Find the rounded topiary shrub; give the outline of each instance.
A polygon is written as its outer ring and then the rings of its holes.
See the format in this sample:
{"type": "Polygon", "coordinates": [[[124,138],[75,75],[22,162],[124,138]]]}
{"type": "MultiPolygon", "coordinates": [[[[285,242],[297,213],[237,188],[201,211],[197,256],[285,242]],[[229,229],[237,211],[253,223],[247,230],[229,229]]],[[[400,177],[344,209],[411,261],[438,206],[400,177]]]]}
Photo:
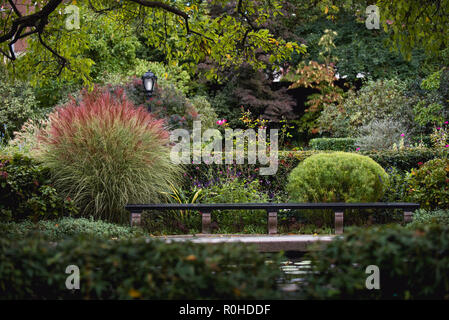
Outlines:
{"type": "Polygon", "coordinates": [[[161,201],[166,192],[170,190],[170,184],[176,184],[178,169],[170,160],[169,133],[164,128],[164,120],[159,120],[142,108],[136,108],[120,90],[112,94],[106,89],[96,88],[92,93],[84,92],[79,102],[73,101],[55,110],[49,117],[49,125],[37,133],[39,142],[35,154],[51,171],[55,187],[66,196],[72,198],[85,216],[92,216],[109,221],[121,222],[128,220],[128,214],[123,207],[128,203],[145,203],[161,201]]]}
{"type": "Polygon", "coordinates": [[[440,208],[440,209],[449,208],[449,159],[445,158],[446,159],[437,159],[431,160],[422,165],[419,169],[412,169],[409,181],[409,188],[408,192],[411,201],[419,202],[424,208],[429,208],[433,209],[440,208]]]}
{"type": "Polygon", "coordinates": [[[388,176],[382,167],[369,157],[353,153],[338,152],[334,153],[325,153],[314,155],[306,159],[297,166],[290,174],[287,189],[293,201],[302,202],[373,202],[379,200],[383,195],[384,191],[388,184],[388,176]]]}

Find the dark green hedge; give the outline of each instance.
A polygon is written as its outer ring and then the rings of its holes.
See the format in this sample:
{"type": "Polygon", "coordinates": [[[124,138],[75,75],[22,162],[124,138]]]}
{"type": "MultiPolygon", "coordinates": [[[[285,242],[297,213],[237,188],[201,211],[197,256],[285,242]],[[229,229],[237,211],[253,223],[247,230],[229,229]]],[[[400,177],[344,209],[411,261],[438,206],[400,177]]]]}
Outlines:
{"type": "Polygon", "coordinates": [[[396,225],[362,229],[345,230],[344,238],[330,243],[323,251],[311,252],[312,269],[315,273],[308,274],[305,279],[306,284],[302,292],[302,298],[323,299],[449,299],[449,226],[429,226],[422,229],[408,229],[396,225]],[[365,285],[366,279],[370,274],[365,273],[366,268],[371,265],[379,266],[380,276],[380,289],[368,290],[365,285]]]}
{"type": "Polygon", "coordinates": [[[78,211],[73,202],[69,199],[65,199],[51,186],[49,169],[26,156],[17,153],[13,157],[0,154],[0,221],[16,221],[29,218],[35,220],[60,216],[76,214],[78,211]]]}
{"type": "Polygon", "coordinates": [[[344,151],[348,152],[356,150],[355,144],[357,139],[351,138],[315,138],[310,140],[309,144],[312,149],[317,150],[325,150],[340,151],[344,151]]]}
{"type": "Polygon", "coordinates": [[[75,238],[52,244],[37,238],[14,241],[0,239],[0,298],[5,299],[130,299],[134,298],[149,299],[268,299],[279,298],[276,281],[280,277],[279,257],[272,257],[273,263],[265,264],[266,258],[253,248],[244,247],[239,244],[213,245],[204,245],[188,243],[174,243],[168,244],[153,240],[103,240],[88,238],[75,238]],[[77,265],[80,271],[80,290],[67,290],[65,284],[68,275],[65,271],[68,265],[77,265]]]}
{"type": "MultiPolygon", "coordinates": [[[[278,161],[279,161],[277,174],[265,176],[259,175],[260,164],[251,165],[247,164],[240,165],[236,164],[225,165],[207,164],[203,163],[199,164],[185,165],[186,172],[185,177],[185,181],[186,187],[190,188],[192,183],[200,187],[204,187],[218,182],[227,176],[244,178],[250,181],[258,179],[262,190],[271,196],[281,194],[285,194],[285,183],[288,176],[293,169],[302,161],[312,155],[323,152],[335,152],[329,151],[307,150],[309,151],[280,151],[278,161]]],[[[409,171],[413,168],[418,168],[421,164],[438,157],[447,156],[447,151],[440,151],[432,149],[421,148],[419,149],[408,149],[397,151],[380,151],[356,152],[368,156],[378,163],[385,169],[396,168],[400,171],[409,171]]]]}

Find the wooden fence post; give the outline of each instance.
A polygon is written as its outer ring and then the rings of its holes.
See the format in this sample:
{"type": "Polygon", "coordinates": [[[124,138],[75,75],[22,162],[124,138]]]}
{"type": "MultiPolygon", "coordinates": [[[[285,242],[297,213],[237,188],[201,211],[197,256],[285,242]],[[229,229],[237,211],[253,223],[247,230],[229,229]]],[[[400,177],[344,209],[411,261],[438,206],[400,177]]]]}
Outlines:
{"type": "Polygon", "coordinates": [[[275,212],[268,212],[268,234],[277,234],[277,211],[273,211],[275,212]]]}
{"type": "Polygon", "coordinates": [[[344,212],[339,212],[335,211],[335,234],[343,234],[344,212]]]}
{"type": "Polygon", "coordinates": [[[201,212],[202,218],[202,233],[205,234],[210,234],[211,230],[211,213],[209,212],[201,212]]]}
{"type": "Polygon", "coordinates": [[[408,223],[412,221],[413,219],[413,212],[408,211],[404,211],[404,223],[408,223]]]}
{"type": "Polygon", "coordinates": [[[141,212],[131,212],[130,215],[130,225],[133,226],[140,226],[141,224],[141,212]]]}

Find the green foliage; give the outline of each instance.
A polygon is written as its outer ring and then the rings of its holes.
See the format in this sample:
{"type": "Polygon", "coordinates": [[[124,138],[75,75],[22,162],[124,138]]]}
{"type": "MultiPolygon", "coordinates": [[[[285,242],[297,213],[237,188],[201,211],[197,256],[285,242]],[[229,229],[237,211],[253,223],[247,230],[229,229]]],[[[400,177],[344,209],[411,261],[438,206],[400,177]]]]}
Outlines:
{"type": "Polygon", "coordinates": [[[394,167],[401,171],[409,171],[413,168],[418,168],[420,164],[424,163],[430,160],[443,156],[446,152],[437,150],[425,148],[407,148],[402,150],[366,151],[361,154],[368,156],[381,165],[385,169],[389,168],[394,167]]]}
{"type": "Polygon", "coordinates": [[[388,176],[381,166],[368,157],[352,153],[336,152],[329,154],[320,154],[314,155],[306,159],[295,168],[290,174],[288,182],[287,189],[293,201],[298,202],[374,202],[381,198],[388,185],[388,176]]]}
{"type": "Polygon", "coordinates": [[[442,159],[436,159],[426,162],[417,170],[412,170],[411,177],[408,182],[410,187],[408,191],[410,199],[421,204],[423,208],[438,209],[445,209],[449,208],[449,158],[444,158],[442,159]]]}
{"type": "Polygon", "coordinates": [[[309,299],[395,299],[399,300],[422,299],[449,299],[449,228],[445,226],[432,226],[423,229],[411,230],[395,225],[361,229],[345,230],[345,236],[329,243],[324,250],[311,252],[309,257],[312,261],[312,272],[305,275],[305,284],[302,288],[302,298],[309,299]],[[365,271],[369,265],[379,266],[380,275],[380,290],[368,290],[365,284],[369,275],[365,271]]]}
{"type": "Polygon", "coordinates": [[[50,174],[48,168],[34,161],[29,157],[17,153],[13,157],[0,155],[0,221],[22,220],[27,218],[35,220],[60,216],[76,214],[78,210],[70,199],[64,199],[50,183],[50,174]]]}
{"type": "MultiPolygon", "coordinates": [[[[193,75],[199,64],[207,60],[214,61],[217,65],[205,74],[210,79],[218,79],[219,70],[236,68],[246,61],[257,69],[267,66],[267,61],[259,60],[257,52],[263,52],[271,64],[281,65],[294,52],[305,52],[305,46],[279,38],[275,38],[264,25],[269,18],[277,18],[281,13],[280,0],[260,3],[245,0],[239,8],[235,3],[230,11],[226,9],[227,1],[215,0],[209,2],[193,3],[189,1],[163,1],[142,5],[133,1],[122,1],[119,6],[111,6],[110,0],[93,0],[79,2],[81,18],[79,29],[70,30],[66,28],[67,15],[61,14],[70,3],[60,3],[48,18],[44,34],[40,38],[35,34],[25,37],[28,41],[27,54],[10,64],[11,73],[14,69],[19,76],[30,77],[34,84],[42,83],[57,76],[60,81],[75,79],[86,84],[92,84],[92,80],[103,75],[101,71],[120,72],[134,65],[138,43],[136,39],[142,39],[150,46],[158,49],[163,52],[165,60],[170,63],[183,62],[193,75]],[[47,49],[52,48],[53,52],[47,49]]],[[[1,23],[9,31],[16,15],[2,15],[1,23]]],[[[7,52],[7,42],[2,42],[0,48],[3,52],[7,52]]],[[[49,0],[38,1],[42,8],[49,0]]],[[[30,7],[31,13],[35,7],[30,7]]]]}
{"type": "Polygon", "coordinates": [[[447,28],[448,20],[449,1],[445,0],[436,2],[431,2],[424,7],[420,1],[413,1],[401,0],[392,2],[384,1],[379,2],[380,11],[382,12],[381,21],[383,27],[385,31],[389,32],[392,45],[404,55],[407,59],[411,59],[411,52],[413,48],[418,47],[425,49],[429,53],[435,53],[442,48],[447,48],[449,44],[449,37],[446,32],[447,28]]]}
{"type": "Polygon", "coordinates": [[[402,124],[404,128],[412,129],[413,119],[412,107],[414,104],[414,99],[406,95],[407,83],[394,79],[386,80],[370,81],[357,92],[349,91],[347,98],[339,105],[330,105],[324,109],[318,121],[322,132],[329,132],[335,137],[347,137],[357,135],[359,128],[370,123],[371,121],[387,119],[396,121],[402,124]]]}
{"type": "Polygon", "coordinates": [[[12,138],[14,132],[20,130],[22,125],[27,119],[35,114],[37,107],[37,102],[32,90],[28,83],[17,81],[7,77],[0,69],[0,142],[9,138],[12,138]]]}
{"type": "Polygon", "coordinates": [[[3,299],[154,299],[275,299],[280,297],[276,281],[280,275],[279,264],[279,257],[274,256],[270,264],[265,263],[266,258],[254,249],[236,244],[214,245],[205,245],[189,243],[173,243],[167,244],[156,240],[150,241],[146,239],[113,241],[109,240],[74,238],[52,245],[40,239],[9,240],[0,239],[0,293],[3,299]],[[80,290],[69,290],[64,286],[68,275],[64,272],[68,265],[78,265],[80,272],[80,290]]]}
{"type": "Polygon", "coordinates": [[[367,4],[356,3],[345,9],[340,6],[338,14],[333,14],[334,18],[329,20],[324,14],[326,4],[331,15],[331,3],[323,4],[329,0],[319,1],[323,6],[322,12],[318,6],[308,1],[302,1],[298,6],[297,16],[301,18],[301,23],[296,22],[292,30],[298,37],[303,39],[307,47],[307,53],[301,56],[297,55],[294,61],[300,63],[300,59],[322,61],[320,54],[322,48],[319,43],[324,34],[326,29],[331,29],[338,34],[333,41],[336,47],[332,48],[330,61],[334,62],[338,70],[340,77],[344,76],[346,81],[353,83],[359,80],[356,76],[360,73],[373,80],[397,77],[404,80],[424,75],[421,65],[425,60],[425,54],[419,47],[415,47],[412,53],[410,62],[403,58],[400,53],[392,50],[386,42],[389,36],[385,32],[367,29],[365,23],[366,18],[365,11],[367,4]]]}
{"type": "Polygon", "coordinates": [[[311,148],[315,150],[322,150],[345,151],[355,151],[355,139],[351,138],[314,138],[316,139],[311,139],[309,143],[311,148]]]}
{"type": "MultiPolygon", "coordinates": [[[[203,190],[204,195],[203,200],[206,203],[254,203],[267,202],[268,200],[266,195],[260,192],[259,180],[249,181],[239,178],[235,178],[219,183],[213,185],[203,190]]],[[[261,233],[266,233],[266,228],[267,214],[265,210],[224,210],[222,211],[212,212],[212,220],[218,222],[218,233],[243,232],[247,232],[248,229],[255,228],[261,233]]]]}
{"type": "Polygon", "coordinates": [[[410,137],[409,130],[404,124],[404,123],[397,120],[387,119],[375,119],[367,124],[360,127],[358,131],[358,137],[355,143],[359,150],[386,150],[394,148],[398,146],[404,147],[406,144],[409,145],[410,137]]]}
{"type": "Polygon", "coordinates": [[[182,92],[187,95],[192,89],[192,81],[188,72],[181,67],[177,65],[165,65],[159,62],[146,61],[141,59],[137,59],[134,69],[127,74],[130,76],[135,76],[140,78],[143,74],[150,70],[157,76],[157,80],[158,84],[164,87],[168,87],[172,85],[182,92]]]}
{"type": "Polygon", "coordinates": [[[171,85],[168,86],[156,85],[153,95],[146,104],[150,107],[152,112],[159,118],[166,119],[167,124],[170,129],[184,128],[189,130],[193,130],[193,121],[197,120],[199,116],[198,112],[195,107],[182,91],[178,90],[175,86],[171,85]]]}
{"type": "Polygon", "coordinates": [[[407,224],[407,228],[411,229],[415,229],[419,227],[422,227],[426,225],[435,225],[435,224],[443,226],[449,226],[449,210],[439,210],[431,211],[423,209],[418,209],[420,210],[415,211],[413,215],[413,219],[411,223],[407,224]]]}
{"type": "Polygon", "coordinates": [[[202,130],[210,129],[214,129],[216,126],[216,122],[218,117],[214,109],[208,99],[204,96],[194,96],[190,101],[200,116],[201,123],[202,127],[202,130]]]}
{"type": "Polygon", "coordinates": [[[49,241],[60,241],[69,238],[82,236],[87,237],[92,237],[104,239],[129,239],[143,236],[142,230],[132,227],[118,225],[99,220],[95,221],[92,219],[64,217],[66,218],[54,220],[43,220],[36,223],[29,221],[25,221],[18,223],[12,222],[0,224],[0,232],[2,238],[15,239],[25,239],[35,237],[42,237],[49,241]]]}
{"type": "Polygon", "coordinates": [[[164,128],[164,123],[142,108],[136,108],[121,91],[110,93],[106,88],[99,88],[90,93],[84,92],[79,102],[73,101],[49,115],[50,123],[45,129],[37,133],[41,142],[34,151],[35,156],[50,168],[55,186],[64,194],[72,198],[82,211],[83,215],[111,221],[123,222],[128,220],[129,215],[123,208],[128,203],[146,203],[163,201],[165,197],[163,193],[170,189],[170,184],[175,184],[180,169],[171,163],[168,142],[169,134],[164,128]]]}

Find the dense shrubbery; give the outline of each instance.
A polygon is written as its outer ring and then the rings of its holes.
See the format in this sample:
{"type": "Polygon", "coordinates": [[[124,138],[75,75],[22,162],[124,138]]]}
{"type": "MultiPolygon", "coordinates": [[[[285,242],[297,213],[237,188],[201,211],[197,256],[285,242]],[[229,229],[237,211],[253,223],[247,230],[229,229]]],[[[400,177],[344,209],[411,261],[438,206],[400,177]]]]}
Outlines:
{"type": "Polygon", "coordinates": [[[276,282],[280,274],[278,266],[279,261],[275,256],[271,264],[265,264],[266,258],[254,249],[239,245],[201,245],[189,243],[177,243],[165,244],[157,241],[133,240],[113,241],[76,238],[60,242],[56,246],[37,238],[11,241],[0,239],[0,295],[3,299],[182,299],[275,299],[280,297],[276,282]],[[77,265],[80,269],[80,290],[67,290],[65,284],[68,275],[64,272],[69,265],[77,265]]]}
{"type": "Polygon", "coordinates": [[[61,196],[50,183],[50,173],[48,168],[34,161],[30,158],[16,153],[13,157],[0,155],[0,221],[16,221],[28,218],[34,220],[56,217],[65,215],[76,214],[77,210],[72,201],[61,196]]]}
{"type": "Polygon", "coordinates": [[[411,177],[408,182],[410,186],[408,190],[410,199],[420,203],[425,208],[437,209],[438,208],[449,208],[449,159],[445,158],[446,159],[435,159],[425,163],[417,170],[412,170],[411,177]]]}
{"type": "Polygon", "coordinates": [[[26,83],[24,83],[10,79],[2,72],[4,71],[0,69],[0,143],[9,138],[13,138],[13,133],[21,128],[22,124],[28,120],[32,116],[36,113],[37,103],[33,92],[30,86],[26,83]]]}
{"type": "Polygon", "coordinates": [[[413,220],[411,223],[407,224],[407,228],[414,229],[426,225],[437,224],[443,226],[449,226],[449,210],[441,210],[429,211],[424,209],[420,209],[415,211],[413,216],[413,220]]]}
{"type": "Polygon", "coordinates": [[[322,132],[329,132],[335,137],[340,137],[357,136],[360,127],[368,125],[371,121],[388,119],[396,122],[401,126],[403,132],[410,131],[413,123],[413,116],[412,107],[415,101],[410,97],[406,95],[407,83],[392,79],[393,80],[386,80],[370,81],[357,92],[350,91],[347,97],[341,105],[331,105],[325,108],[322,113],[319,120],[322,132]]]}
{"type": "Polygon", "coordinates": [[[410,149],[406,148],[408,149],[396,150],[370,151],[362,152],[362,154],[368,156],[378,163],[384,168],[389,168],[394,167],[402,171],[409,171],[414,168],[418,168],[420,164],[424,163],[430,160],[440,157],[445,154],[445,150],[441,151],[432,149],[424,148],[418,148],[410,149]]]}
{"type": "Polygon", "coordinates": [[[143,231],[134,227],[124,226],[114,224],[102,221],[94,221],[93,219],[77,218],[73,218],[65,217],[65,218],[53,220],[45,220],[34,223],[30,221],[25,221],[18,223],[12,222],[0,224],[0,233],[2,238],[17,239],[24,239],[36,236],[42,237],[49,241],[59,241],[68,238],[80,236],[93,237],[104,239],[128,239],[143,236],[143,231]]]}
{"type": "MultiPolygon", "coordinates": [[[[203,200],[207,203],[254,203],[267,202],[268,200],[266,195],[260,192],[259,183],[258,179],[251,182],[238,178],[227,181],[212,185],[204,190],[203,200]]],[[[266,228],[267,214],[265,210],[225,210],[221,211],[212,211],[212,220],[218,224],[217,228],[219,233],[241,232],[245,232],[257,230],[261,233],[266,233],[266,228]]]]}
{"type": "Polygon", "coordinates": [[[71,197],[82,210],[83,215],[114,221],[123,221],[128,219],[128,215],[123,209],[127,203],[151,202],[160,201],[164,197],[162,192],[169,190],[170,183],[174,183],[178,170],[170,161],[168,142],[168,132],[164,130],[163,120],[157,120],[143,108],[135,108],[120,91],[110,94],[107,90],[97,88],[91,93],[84,93],[80,102],[73,101],[50,114],[50,125],[39,132],[38,136],[41,141],[36,154],[51,170],[53,180],[56,188],[65,195],[71,197]]]}
{"type": "Polygon", "coordinates": [[[374,202],[381,198],[388,184],[388,176],[381,166],[368,157],[350,153],[336,152],[329,154],[320,154],[311,156],[298,165],[290,174],[287,188],[292,200],[299,202],[374,202]]]}
{"type": "Polygon", "coordinates": [[[312,268],[314,272],[306,275],[302,298],[323,299],[449,299],[449,228],[445,226],[432,226],[425,229],[417,229],[411,230],[396,225],[363,229],[355,229],[345,232],[344,238],[339,239],[327,245],[324,251],[311,252],[312,268]],[[365,271],[369,265],[378,266],[380,271],[380,290],[368,290],[365,285],[368,275],[365,271]]]}
{"type": "Polygon", "coordinates": [[[322,150],[345,151],[355,151],[355,138],[314,138],[316,139],[311,139],[309,143],[311,148],[315,150],[322,150]]]}

